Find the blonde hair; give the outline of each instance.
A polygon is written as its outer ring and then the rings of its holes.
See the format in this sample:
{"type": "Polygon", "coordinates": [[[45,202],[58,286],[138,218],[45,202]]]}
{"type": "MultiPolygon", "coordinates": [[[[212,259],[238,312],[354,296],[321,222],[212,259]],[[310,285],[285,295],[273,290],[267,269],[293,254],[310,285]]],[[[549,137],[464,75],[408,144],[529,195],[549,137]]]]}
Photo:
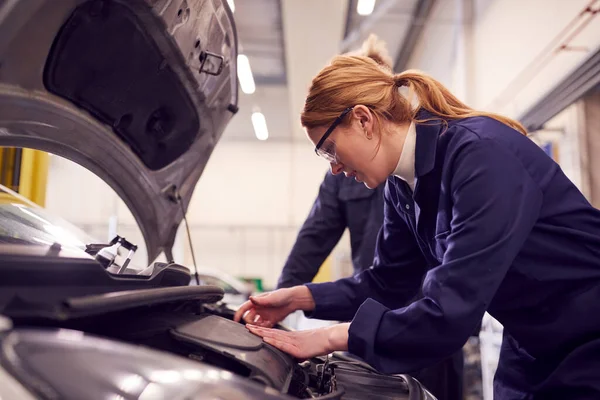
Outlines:
{"type": "Polygon", "coordinates": [[[515,129],[523,134],[527,133],[523,125],[512,119],[498,114],[474,110],[462,102],[437,80],[418,70],[408,70],[398,74],[393,73],[390,58],[383,42],[377,39],[376,35],[371,35],[364,43],[359,51],[334,57],[330,64],[321,70],[312,82],[301,117],[302,126],[309,129],[318,127],[332,123],[345,108],[359,104],[367,106],[373,113],[380,128],[382,119],[398,123],[411,121],[424,122],[415,118],[420,106],[443,121],[478,116],[484,116],[492,118],[515,129]],[[409,89],[409,98],[403,96],[398,89],[405,86],[409,89]],[[410,100],[411,95],[416,96],[419,106],[414,108],[410,100]]]}

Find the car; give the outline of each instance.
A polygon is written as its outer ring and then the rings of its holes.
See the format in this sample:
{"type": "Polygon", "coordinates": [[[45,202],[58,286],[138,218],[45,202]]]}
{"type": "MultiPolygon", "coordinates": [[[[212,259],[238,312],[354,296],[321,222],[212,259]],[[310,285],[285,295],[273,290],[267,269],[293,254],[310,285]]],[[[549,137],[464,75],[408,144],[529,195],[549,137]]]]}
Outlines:
{"type": "Polygon", "coordinates": [[[33,148],[62,156],[92,171],[113,188],[131,210],[143,234],[149,261],[162,254],[169,261],[137,266],[130,261],[138,246],[120,235],[105,244],[4,187],[0,191],[0,399],[284,399],[303,398],[342,399],[433,399],[432,395],[409,375],[385,376],[362,361],[340,353],[298,361],[266,343],[232,320],[233,309],[222,302],[225,291],[211,282],[190,285],[194,270],[173,261],[173,242],[195,186],[223,132],[238,108],[237,37],[233,16],[225,0],[0,0],[0,146],[33,148]]]}

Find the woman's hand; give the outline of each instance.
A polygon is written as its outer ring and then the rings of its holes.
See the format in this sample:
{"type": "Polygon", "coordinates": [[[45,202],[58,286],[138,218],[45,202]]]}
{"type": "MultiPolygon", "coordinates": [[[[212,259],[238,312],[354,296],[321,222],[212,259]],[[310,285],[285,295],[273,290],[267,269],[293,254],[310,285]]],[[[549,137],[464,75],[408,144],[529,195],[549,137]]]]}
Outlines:
{"type": "Polygon", "coordinates": [[[349,323],[344,323],[322,328],[311,330],[289,332],[275,329],[270,329],[252,325],[245,325],[252,333],[262,337],[264,341],[285,352],[299,359],[306,359],[317,356],[325,355],[335,351],[346,351],[348,348],[348,335],[349,323]]]}
{"type": "Polygon", "coordinates": [[[243,318],[246,323],[268,328],[272,327],[291,313],[297,310],[312,311],[315,306],[314,300],[310,291],[306,286],[296,286],[296,287],[281,289],[256,296],[251,296],[249,300],[240,306],[234,316],[234,321],[238,322],[243,318]]]}

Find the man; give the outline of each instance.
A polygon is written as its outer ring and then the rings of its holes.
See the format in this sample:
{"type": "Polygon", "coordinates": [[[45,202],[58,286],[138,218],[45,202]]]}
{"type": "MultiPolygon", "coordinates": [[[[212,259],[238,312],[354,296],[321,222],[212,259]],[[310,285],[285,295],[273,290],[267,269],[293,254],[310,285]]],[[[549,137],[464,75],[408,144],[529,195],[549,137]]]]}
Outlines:
{"type": "MultiPolygon", "coordinates": [[[[381,185],[373,190],[343,174],[333,175],[329,170],[320,186],[318,195],[305,222],[301,228],[294,245],[285,264],[277,285],[278,289],[304,284],[313,280],[322,264],[334,248],[347,227],[350,233],[352,259],[355,275],[372,266],[378,233],[383,223],[383,193],[385,185],[381,185]]],[[[416,378],[429,390],[441,400],[463,400],[462,391],[463,360],[462,351],[434,366],[411,374],[416,378]]]]}

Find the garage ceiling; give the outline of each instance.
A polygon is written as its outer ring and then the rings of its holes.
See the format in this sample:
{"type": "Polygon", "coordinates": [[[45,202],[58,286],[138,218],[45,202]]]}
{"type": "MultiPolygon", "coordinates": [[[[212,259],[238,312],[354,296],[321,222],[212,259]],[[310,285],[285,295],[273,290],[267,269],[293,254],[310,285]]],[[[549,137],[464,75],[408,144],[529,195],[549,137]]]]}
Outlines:
{"type": "Polygon", "coordinates": [[[240,53],[246,54],[250,61],[254,76],[257,85],[274,84],[284,85],[286,81],[286,75],[281,7],[281,0],[236,0],[234,16],[238,33],[239,49],[240,53]]]}
{"type": "Polygon", "coordinates": [[[387,43],[390,55],[395,62],[395,69],[399,71],[406,67],[406,62],[412,51],[427,18],[436,0],[380,0],[376,2],[374,12],[368,16],[361,16],[356,12],[358,0],[348,0],[347,18],[344,39],[342,43],[342,50],[349,49],[358,45],[371,33],[375,34],[387,43]]]}
{"type": "Polygon", "coordinates": [[[409,41],[415,42],[435,0],[377,0],[372,15],[362,17],[356,12],[358,0],[235,0],[234,16],[238,32],[240,52],[248,56],[257,87],[256,92],[251,95],[241,93],[240,110],[225,133],[225,140],[256,140],[249,117],[253,110],[260,109],[266,115],[270,138],[278,140],[307,140],[298,122],[298,116],[302,108],[307,89],[313,76],[336,54],[357,48],[371,31],[387,42],[389,52],[394,60],[406,59],[412,51],[409,41]],[[264,110],[278,116],[270,118],[264,110]]]}

